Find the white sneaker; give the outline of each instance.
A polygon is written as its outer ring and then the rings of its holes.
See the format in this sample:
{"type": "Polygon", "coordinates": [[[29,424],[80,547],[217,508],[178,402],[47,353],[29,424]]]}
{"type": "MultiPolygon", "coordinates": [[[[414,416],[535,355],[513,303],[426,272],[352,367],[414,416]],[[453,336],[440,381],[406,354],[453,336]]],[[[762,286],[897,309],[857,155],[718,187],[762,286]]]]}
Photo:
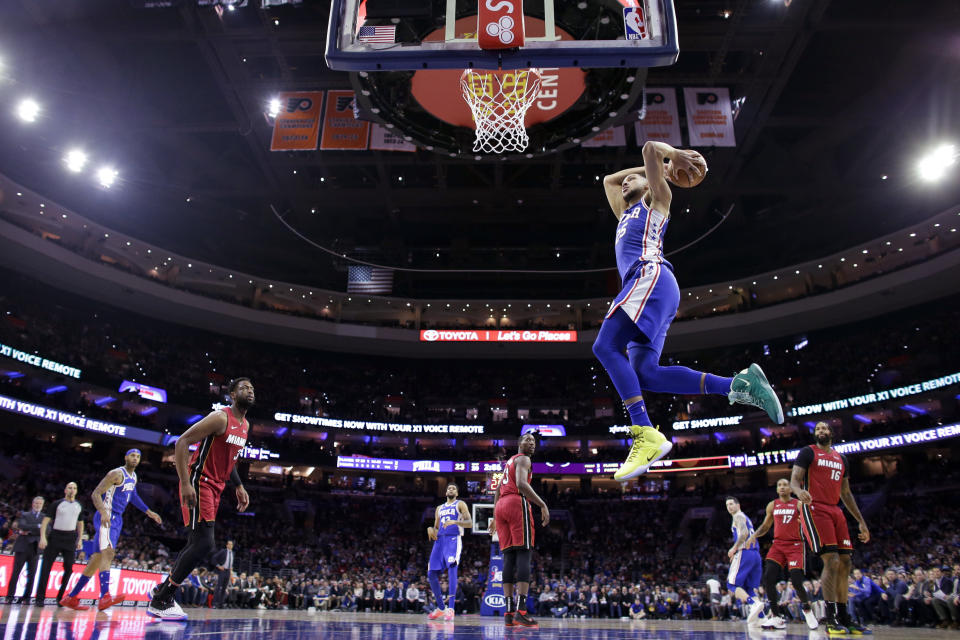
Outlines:
{"type": "Polygon", "coordinates": [[[147,609],[147,614],[153,617],[159,618],[163,620],[186,620],[187,616],[180,606],[176,601],[171,599],[169,604],[163,603],[165,608],[160,608],[159,606],[155,606],[152,600],[147,609]]]}
{"type": "Polygon", "coordinates": [[[781,630],[786,628],[786,622],[782,617],[778,616],[771,616],[764,619],[761,623],[761,627],[765,629],[772,629],[781,630]]]}
{"type": "Polygon", "coordinates": [[[811,609],[809,610],[803,610],[802,612],[806,622],[807,626],[812,630],[817,629],[819,624],[816,616],[811,609]]]}
{"type": "Polygon", "coordinates": [[[765,607],[763,600],[756,600],[750,607],[747,619],[748,625],[754,625],[758,623],[760,617],[765,607]]]}
{"type": "Polygon", "coordinates": [[[455,613],[454,609],[450,608],[446,608],[444,612],[444,621],[453,621],[455,617],[455,613]]]}

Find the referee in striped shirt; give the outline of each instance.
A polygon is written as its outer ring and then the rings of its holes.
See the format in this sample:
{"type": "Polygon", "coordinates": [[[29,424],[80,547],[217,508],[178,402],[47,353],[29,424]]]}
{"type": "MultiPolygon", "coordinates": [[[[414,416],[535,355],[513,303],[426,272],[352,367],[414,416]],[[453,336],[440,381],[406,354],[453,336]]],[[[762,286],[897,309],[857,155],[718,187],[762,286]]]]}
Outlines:
{"type": "Polygon", "coordinates": [[[76,499],[78,488],[77,483],[69,482],[64,489],[64,498],[48,504],[40,530],[39,549],[43,552],[40,579],[37,588],[36,603],[42,607],[46,593],[48,577],[52,566],[58,555],[63,557],[63,572],[57,597],[58,604],[62,599],[71,575],[76,553],[81,548],[84,526],[82,519],[83,508],[76,499]],[[47,536],[47,527],[52,521],[52,529],[47,536]]]}

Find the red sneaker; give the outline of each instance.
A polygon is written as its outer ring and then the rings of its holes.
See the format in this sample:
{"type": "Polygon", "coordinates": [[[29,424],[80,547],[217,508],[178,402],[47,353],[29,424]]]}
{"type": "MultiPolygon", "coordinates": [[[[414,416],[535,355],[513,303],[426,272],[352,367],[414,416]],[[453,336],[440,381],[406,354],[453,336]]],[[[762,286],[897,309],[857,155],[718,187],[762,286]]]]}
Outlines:
{"type": "Polygon", "coordinates": [[[514,620],[514,612],[506,612],[504,615],[504,622],[506,627],[516,626],[514,620]]]}
{"type": "Polygon", "coordinates": [[[85,605],[80,604],[79,598],[75,596],[66,595],[60,602],[61,605],[68,608],[79,611],[84,611],[89,609],[89,607],[85,605]]]}
{"type": "Polygon", "coordinates": [[[102,611],[116,604],[122,603],[125,599],[125,596],[120,594],[113,596],[108,593],[107,595],[100,598],[97,606],[99,611],[102,611]]]}

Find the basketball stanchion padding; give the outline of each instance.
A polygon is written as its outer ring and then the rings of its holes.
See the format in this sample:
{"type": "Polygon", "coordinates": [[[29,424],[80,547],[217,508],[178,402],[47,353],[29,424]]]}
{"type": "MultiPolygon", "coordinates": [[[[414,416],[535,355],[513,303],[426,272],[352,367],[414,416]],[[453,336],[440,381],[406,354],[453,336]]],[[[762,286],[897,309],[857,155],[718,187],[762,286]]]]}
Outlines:
{"type": "Polygon", "coordinates": [[[526,113],[539,95],[542,73],[538,67],[511,72],[486,72],[468,69],[463,72],[460,79],[462,94],[471,110],[476,127],[476,136],[472,151],[496,154],[524,151],[530,142],[524,122],[526,113]]]}

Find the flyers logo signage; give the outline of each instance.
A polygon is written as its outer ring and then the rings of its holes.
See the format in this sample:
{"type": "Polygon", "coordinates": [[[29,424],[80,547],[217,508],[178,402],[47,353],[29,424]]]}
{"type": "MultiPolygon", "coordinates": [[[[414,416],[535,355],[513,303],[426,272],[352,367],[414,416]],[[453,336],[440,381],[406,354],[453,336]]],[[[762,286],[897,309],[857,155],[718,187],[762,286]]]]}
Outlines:
{"type": "Polygon", "coordinates": [[[524,45],[524,28],[522,0],[480,0],[479,4],[478,27],[478,42],[481,49],[504,49],[520,47],[524,45]]]}
{"type": "Polygon", "coordinates": [[[281,92],[279,98],[283,107],[274,122],[274,129],[271,141],[271,151],[315,150],[317,148],[323,92],[281,92]]]}

